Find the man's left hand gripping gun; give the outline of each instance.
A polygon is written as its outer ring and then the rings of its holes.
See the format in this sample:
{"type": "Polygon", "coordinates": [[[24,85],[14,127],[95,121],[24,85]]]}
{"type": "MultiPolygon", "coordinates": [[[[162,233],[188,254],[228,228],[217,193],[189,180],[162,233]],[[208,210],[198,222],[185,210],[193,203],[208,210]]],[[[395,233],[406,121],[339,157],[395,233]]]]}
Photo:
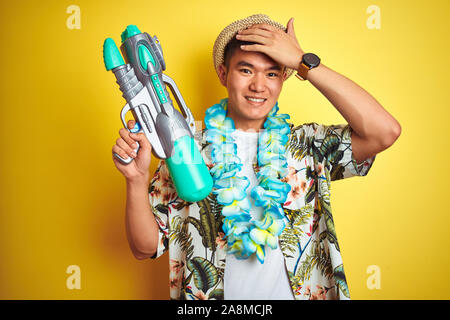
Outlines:
{"type": "MultiPolygon", "coordinates": [[[[112,70],[115,75],[120,88],[127,103],[121,111],[121,119],[124,127],[128,129],[125,118],[126,112],[131,111],[136,121],[136,127],[129,132],[144,132],[152,147],[152,152],[157,158],[165,160],[179,197],[190,202],[200,201],[210,194],[213,186],[213,180],[194,141],[195,127],[194,119],[191,112],[185,103],[174,81],[162,72],[166,68],[161,46],[156,36],[152,38],[146,33],[141,33],[137,27],[130,24],[121,35],[122,41],[121,50],[127,63],[126,65],[113,39],[107,37],[103,46],[103,54],[106,71],[112,70]],[[165,83],[169,86],[183,114],[175,109],[166,88],[165,83]]],[[[122,163],[129,164],[133,158],[124,159],[115,153],[115,155],[122,163]]]]}

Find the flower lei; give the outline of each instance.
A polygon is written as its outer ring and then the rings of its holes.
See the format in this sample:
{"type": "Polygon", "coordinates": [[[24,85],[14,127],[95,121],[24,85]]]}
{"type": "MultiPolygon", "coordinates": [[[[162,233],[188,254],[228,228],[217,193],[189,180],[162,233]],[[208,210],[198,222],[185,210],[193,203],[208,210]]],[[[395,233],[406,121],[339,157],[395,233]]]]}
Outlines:
{"type": "Polygon", "coordinates": [[[250,183],[247,177],[238,177],[237,173],[241,170],[242,164],[237,154],[237,147],[231,134],[235,129],[234,120],[226,116],[228,99],[226,98],[206,110],[205,122],[206,126],[206,140],[212,144],[211,156],[215,165],[210,171],[213,177],[214,183],[213,193],[217,195],[217,202],[222,204],[223,228],[228,244],[228,252],[235,255],[239,259],[248,259],[254,252],[260,263],[264,263],[266,245],[273,249],[277,249],[277,238],[285,228],[286,224],[284,212],[282,206],[291,188],[289,184],[280,181],[287,173],[287,163],[285,155],[290,127],[285,120],[290,118],[288,114],[277,114],[279,109],[277,102],[269,113],[264,125],[265,130],[259,137],[257,154],[258,164],[261,168],[256,174],[259,184],[251,190],[251,196],[255,201],[255,205],[264,208],[264,213],[261,220],[254,220],[250,214],[251,203],[247,197],[247,189],[250,183]]]}

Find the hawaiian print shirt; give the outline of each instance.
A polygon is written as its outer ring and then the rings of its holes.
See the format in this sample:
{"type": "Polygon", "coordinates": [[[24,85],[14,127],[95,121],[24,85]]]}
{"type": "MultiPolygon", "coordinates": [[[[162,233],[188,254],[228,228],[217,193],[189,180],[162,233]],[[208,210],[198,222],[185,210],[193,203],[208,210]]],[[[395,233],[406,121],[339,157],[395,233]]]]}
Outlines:
{"type": "MultiPolygon", "coordinates": [[[[351,136],[352,128],[348,125],[336,125],[326,126],[315,123],[308,123],[295,127],[292,123],[286,154],[288,166],[288,175],[281,180],[291,185],[291,190],[283,206],[284,212],[289,222],[278,238],[278,242],[283,253],[287,272],[295,299],[350,299],[330,203],[330,182],[354,176],[366,176],[375,159],[375,156],[357,164],[352,152],[351,136]]],[[[164,160],[161,160],[150,183],[149,198],[152,209],[159,226],[159,243],[157,251],[152,259],[159,257],[168,249],[170,266],[170,299],[224,299],[224,277],[227,241],[222,230],[221,206],[213,193],[203,200],[195,203],[187,202],[178,197],[164,160]]],[[[195,139],[207,167],[212,168],[210,143],[205,140],[205,129],[196,133],[195,139]]],[[[255,172],[259,169],[255,160],[253,165],[255,172]]]]}

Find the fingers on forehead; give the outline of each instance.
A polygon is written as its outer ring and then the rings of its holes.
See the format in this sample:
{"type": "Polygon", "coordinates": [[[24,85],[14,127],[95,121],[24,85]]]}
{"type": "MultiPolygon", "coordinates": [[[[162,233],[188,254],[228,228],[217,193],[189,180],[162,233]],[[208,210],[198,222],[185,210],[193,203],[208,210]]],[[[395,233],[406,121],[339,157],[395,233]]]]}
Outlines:
{"type": "Polygon", "coordinates": [[[250,28],[258,28],[265,29],[271,31],[278,31],[279,29],[275,27],[268,24],[262,23],[260,24],[255,24],[249,27],[250,28]]]}

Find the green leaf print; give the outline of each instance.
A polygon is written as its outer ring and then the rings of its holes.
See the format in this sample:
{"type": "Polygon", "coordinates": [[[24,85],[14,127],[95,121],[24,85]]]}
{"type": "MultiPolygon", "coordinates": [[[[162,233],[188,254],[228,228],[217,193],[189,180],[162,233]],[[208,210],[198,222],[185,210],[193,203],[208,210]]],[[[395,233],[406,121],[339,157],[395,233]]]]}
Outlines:
{"type": "MultiPolygon", "coordinates": [[[[316,183],[313,183],[308,189],[308,190],[305,196],[305,203],[309,203],[313,201],[315,197],[316,193],[316,183]]],[[[315,179],[317,178],[316,176],[315,179]]]]}
{"type": "Polygon", "coordinates": [[[223,300],[224,298],[224,290],[222,289],[214,289],[208,296],[209,299],[223,300]]]}
{"type": "Polygon", "coordinates": [[[201,257],[195,257],[189,260],[188,260],[186,264],[189,270],[193,273],[195,286],[201,290],[205,293],[212,287],[216,284],[219,279],[218,273],[215,267],[212,263],[205,259],[201,257]]]}
{"type": "Polygon", "coordinates": [[[301,282],[309,279],[312,271],[315,266],[325,277],[330,278],[333,276],[333,271],[332,267],[330,254],[328,248],[324,246],[320,239],[319,241],[315,240],[311,242],[310,251],[306,256],[305,260],[302,262],[300,267],[296,274],[297,278],[298,276],[301,282]]]}
{"type": "Polygon", "coordinates": [[[195,218],[189,217],[184,220],[179,216],[175,216],[172,220],[169,235],[169,242],[179,243],[182,251],[186,253],[186,257],[188,258],[192,256],[194,248],[192,242],[193,240],[190,232],[188,232],[188,224],[195,218]]]}
{"type": "MultiPolygon", "coordinates": [[[[193,204],[191,203],[193,202],[188,202],[183,200],[178,202],[174,205],[174,209],[178,210],[178,211],[184,208],[184,207],[188,207],[193,204]]],[[[177,198],[181,200],[179,197],[177,198]]]]}
{"type": "Polygon", "coordinates": [[[281,249],[285,252],[290,251],[288,252],[294,253],[298,251],[298,247],[300,239],[304,232],[301,227],[301,226],[309,223],[311,219],[313,212],[313,207],[309,202],[307,205],[299,209],[291,210],[293,209],[283,208],[285,215],[288,219],[290,223],[287,225],[279,237],[281,249]]]}
{"type": "MultiPolygon", "coordinates": [[[[290,252],[294,254],[298,249],[298,239],[297,235],[295,231],[290,224],[288,224],[280,235],[279,237],[280,247],[283,252],[283,253],[288,252],[290,252]]],[[[294,256],[286,255],[286,257],[292,257],[294,256]]]]}
{"type": "Polygon", "coordinates": [[[223,219],[222,210],[224,206],[224,205],[218,203],[217,199],[217,195],[213,194],[215,193],[210,193],[207,198],[208,202],[211,204],[210,208],[212,213],[214,216],[216,223],[216,233],[221,232],[223,232],[222,227],[223,223],[223,219]]]}
{"type": "Polygon", "coordinates": [[[346,280],[345,274],[344,272],[343,265],[341,264],[334,269],[334,276],[335,282],[343,294],[348,298],[350,298],[348,286],[346,280]]]}
{"type": "MultiPolygon", "coordinates": [[[[313,208],[312,206],[309,202],[308,204],[299,209],[294,209],[294,210],[286,208],[283,208],[285,214],[288,219],[293,226],[300,227],[300,226],[308,223],[313,213],[313,208]]],[[[304,232],[300,230],[300,228],[296,228],[298,229],[303,233],[304,232]]]]}
{"type": "Polygon", "coordinates": [[[339,164],[332,167],[332,169],[330,173],[330,180],[333,181],[344,179],[344,175],[343,174],[345,170],[345,168],[343,165],[339,164]]]}
{"type": "Polygon", "coordinates": [[[310,165],[307,165],[306,169],[306,173],[305,176],[308,181],[312,179],[315,179],[317,176],[316,172],[313,170],[312,169],[310,165]]]}
{"type": "Polygon", "coordinates": [[[337,239],[334,222],[332,216],[331,210],[331,206],[329,202],[324,200],[324,198],[321,198],[320,201],[321,210],[324,217],[327,228],[327,235],[329,242],[334,244],[337,251],[340,251],[339,245],[337,239]]]}
{"type": "Polygon", "coordinates": [[[301,263],[301,264],[296,273],[296,277],[300,280],[297,281],[301,282],[305,282],[304,281],[309,279],[313,265],[313,261],[314,259],[312,255],[306,255],[306,258],[301,263]]]}
{"type": "Polygon", "coordinates": [[[188,216],[185,220],[185,225],[187,226],[188,223],[191,223],[197,230],[200,236],[203,237],[203,232],[204,232],[200,221],[198,219],[191,216],[188,216]]]}
{"type": "Polygon", "coordinates": [[[342,158],[343,154],[343,152],[338,150],[340,142],[340,140],[338,136],[334,134],[329,134],[331,135],[328,135],[324,138],[320,147],[320,151],[324,156],[330,163],[334,163],[338,161],[342,158]]]}
{"type": "Polygon", "coordinates": [[[201,234],[204,247],[209,248],[214,252],[216,249],[216,243],[217,231],[216,222],[213,210],[210,203],[208,199],[204,199],[204,200],[197,202],[200,209],[199,214],[200,212],[200,218],[201,226],[203,230],[203,234],[201,234]]]}
{"type": "Polygon", "coordinates": [[[304,129],[300,128],[303,126],[292,127],[294,126],[292,124],[290,138],[288,143],[287,148],[290,152],[292,157],[298,161],[301,161],[304,157],[312,154],[311,148],[313,137],[310,136],[306,137],[304,129]]]}
{"type": "Polygon", "coordinates": [[[316,145],[314,142],[311,147],[312,153],[312,155],[314,159],[315,163],[322,163],[324,156],[320,150],[316,145]]]}
{"type": "Polygon", "coordinates": [[[156,205],[155,209],[162,213],[166,215],[168,214],[168,205],[165,205],[161,203],[160,203],[156,205]]]}

